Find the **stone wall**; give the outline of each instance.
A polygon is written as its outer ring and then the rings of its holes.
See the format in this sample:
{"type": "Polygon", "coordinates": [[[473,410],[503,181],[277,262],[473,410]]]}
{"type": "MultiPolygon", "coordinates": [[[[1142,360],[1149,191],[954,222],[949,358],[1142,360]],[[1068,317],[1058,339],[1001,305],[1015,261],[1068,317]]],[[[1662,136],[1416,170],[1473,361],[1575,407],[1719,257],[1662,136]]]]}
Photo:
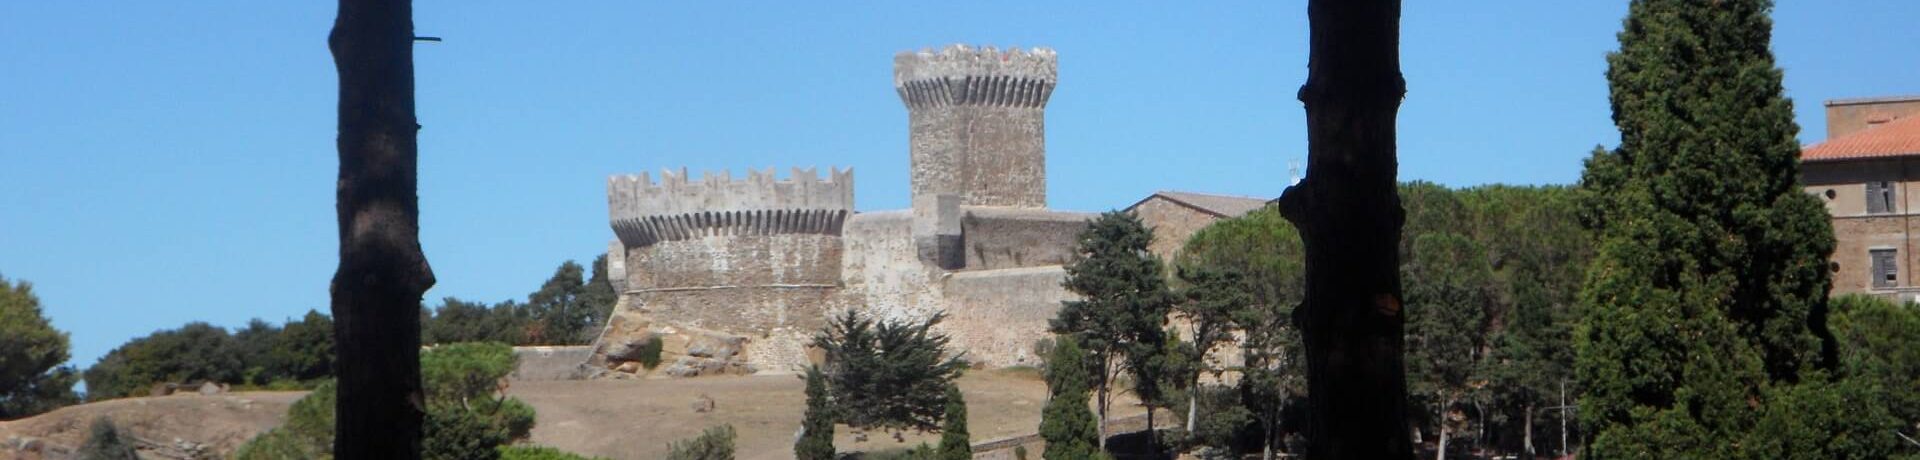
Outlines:
{"type": "Polygon", "coordinates": [[[966,207],[961,220],[961,237],[965,250],[965,270],[988,270],[1068,264],[1073,258],[1078,236],[1097,215],[1088,213],[1012,208],[966,207]]]}
{"type": "Polygon", "coordinates": [[[882,319],[914,319],[927,317],[943,308],[937,270],[920,262],[912,237],[913,216],[911,212],[902,210],[855,214],[846,224],[843,239],[845,249],[842,265],[842,282],[849,306],[866,309],[882,319]]]}
{"type": "Polygon", "coordinates": [[[1169,265],[1177,261],[1177,255],[1188,239],[1205,227],[1222,219],[1218,216],[1195,209],[1156,195],[1145,200],[1132,208],[1132,212],[1150,229],[1154,231],[1154,239],[1149,246],[1149,252],[1159,257],[1169,265]]]}
{"type": "Polygon", "coordinates": [[[692,288],[765,286],[836,287],[840,276],[843,246],[841,238],[823,235],[788,234],[783,235],[733,236],[713,236],[681,241],[667,241],[643,247],[629,248],[626,260],[628,291],[653,291],[692,288]]]}
{"type": "Polygon", "coordinates": [[[1039,364],[1041,358],[1034,353],[1034,346],[1040,339],[1052,337],[1047,328],[1049,321],[1056,317],[1062,302],[1076,298],[1061,285],[1065,278],[1065,271],[1060,265],[1009,269],[956,272],[945,278],[943,289],[946,295],[948,319],[944,325],[959,349],[965,350],[969,361],[996,367],[1039,364]]]}
{"type": "Polygon", "coordinates": [[[586,363],[592,353],[592,346],[521,346],[512,348],[518,359],[516,370],[508,377],[513,380],[545,381],[550,380],[576,380],[584,377],[582,365],[586,363]]]}
{"type": "Polygon", "coordinates": [[[979,49],[957,45],[937,51],[907,52],[895,56],[895,86],[909,112],[912,195],[916,196],[949,194],[959,196],[963,205],[1041,208],[1046,206],[1044,122],[1044,108],[1057,81],[1057,61],[1053,51],[1046,49],[1000,51],[991,47],[979,49]]]}

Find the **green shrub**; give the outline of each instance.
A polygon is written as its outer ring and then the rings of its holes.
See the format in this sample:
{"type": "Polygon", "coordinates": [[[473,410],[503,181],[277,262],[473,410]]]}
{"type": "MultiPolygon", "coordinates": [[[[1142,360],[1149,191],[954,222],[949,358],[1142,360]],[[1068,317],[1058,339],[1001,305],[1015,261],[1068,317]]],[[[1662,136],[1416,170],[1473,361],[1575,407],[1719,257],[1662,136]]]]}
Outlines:
{"type": "Polygon", "coordinates": [[[281,426],[261,434],[244,444],[236,451],[234,458],[238,460],[268,460],[321,459],[330,458],[334,431],[334,410],[337,392],[333,381],[324,381],[312,392],[298,400],[289,408],[286,422],[281,426]]]}
{"type": "Polygon", "coordinates": [[[499,382],[513,371],[517,363],[517,357],[508,345],[495,342],[470,342],[437,346],[421,352],[421,370],[429,402],[433,404],[461,404],[471,399],[492,397],[500,389],[499,382]]]}
{"type": "Polygon", "coordinates": [[[498,448],[499,460],[605,460],[601,457],[589,457],[560,450],[552,447],[525,445],[518,445],[514,446],[502,446],[498,448]]]}
{"type": "Polygon", "coordinates": [[[449,410],[429,410],[423,423],[422,460],[493,460],[499,457],[498,447],[506,444],[509,438],[505,428],[496,423],[489,417],[477,411],[453,409],[449,410]]]}
{"type": "Polygon", "coordinates": [[[658,336],[650,336],[646,341],[642,343],[638,353],[637,361],[646,369],[651,370],[657,367],[662,362],[663,340],[658,336]]]}
{"type": "Polygon", "coordinates": [[[678,441],[669,444],[670,451],[667,460],[732,460],[734,456],[734,445],[736,433],[732,425],[721,425],[706,430],[699,436],[688,440],[678,441]]]}
{"type": "Polygon", "coordinates": [[[77,458],[89,460],[138,460],[135,451],[132,438],[123,433],[107,417],[100,417],[95,419],[90,428],[90,435],[77,452],[77,458]]]}

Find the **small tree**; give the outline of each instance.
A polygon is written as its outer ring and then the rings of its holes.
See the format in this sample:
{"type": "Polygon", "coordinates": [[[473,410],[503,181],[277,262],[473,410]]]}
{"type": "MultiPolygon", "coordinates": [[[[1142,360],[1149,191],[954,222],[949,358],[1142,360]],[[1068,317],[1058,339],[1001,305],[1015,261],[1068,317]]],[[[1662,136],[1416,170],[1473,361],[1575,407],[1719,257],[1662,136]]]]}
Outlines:
{"type": "Polygon", "coordinates": [[[736,431],[731,425],[721,425],[705,430],[700,436],[687,440],[677,441],[670,444],[667,460],[734,460],[736,431]]]}
{"type": "Polygon", "coordinates": [[[970,460],[972,456],[971,447],[967,425],[967,410],[963,395],[956,385],[950,385],[946,392],[946,407],[943,419],[942,435],[937,457],[941,460],[970,460]]]}
{"type": "Polygon", "coordinates": [[[0,420],[19,418],[41,413],[78,400],[72,388],[79,375],[70,367],[60,365],[68,358],[69,339],[66,333],[54,329],[42,312],[39,302],[27,282],[13,283],[0,276],[0,420]]]}
{"type": "Polygon", "coordinates": [[[134,445],[133,440],[119,430],[111,420],[103,416],[95,419],[90,427],[89,437],[85,440],[76,453],[77,458],[88,460],[138,460],[134,445]]]}
{"type": "Polygon", "coordinates": [[[945,406],[945,391],[966,367],[966,363],[947,351],[948,337],[931,330],[944,319],[944,314],[937,314],[918,322],[890,321],[876,322],[851,309],[830,320],[826,330],[816,337],[815,344],[825,352],[828,387],[841,421],[857,429],[936,431],[945,406]]]}
{"type": "MultiPolygon", "coordinates": [[[[1085,347],[1097,369],[1091,382],[1096,394],[1100,431],[1104,437],[1104,421],[1112,400],[1112,383],[1122,371],[1134,373],[1135,394],[1143,401],[1155,402],[1161,400],[1156,358],[1163,349],[1165,323],[1174,298],[1167,286],[1161,262],[1147,250],[1154,234],[1135,215],[1125,212],[1114,211],[1100,214],[1078,237],[1076,261],[1066,266],[1067,278],[1063,285],[1082,299],[1065,302],[1050,327],[1055,334],[1071,334],[1085,347]]],[[[1150,421],[1153,406],[1148,405],[1150,421]]]]}
{"type": "MultiPolygon", "coordinates": [[[[1205,267],[1182,267],[1176,273],[1187,286],[1181,293],[1184,301],[1176,305],[1175,309],[1191,324],[1192,337],[1186,369],[1181,377],[1185,379],[1188,392],[1187,431],[1194,432],[1200,409],[1197,387],[1203,370],[1218,368],[1204,365],[1208,355],[1219,346],[1233,340],[1233,316],[1252,305],[1252,294],[1238,270],[1227,268],[1205,267]]],[[[1218,378],[1221,373],[1217,370],[1212,373],[1218,378]]]]}
{"type": "Polygon", "coordinates": [[[1106,457],[1099,447],[1099,433],[1094,416],[1088,407],[1090,371],[1095,367],[1087,362],[1087,355],[1080,347],[1077,340],[1070,336],[1061,336],[1047,361],[1048,365],[1046,376],[1050,397],[1043,410],[1043,416],[1039,432],[1047,446],[1043,454],[1045,460],[1080,460],[1106,457]]]}
{"type": "Polygon", "coordinates": [[[1403,277],[1407,282],[1407,342],[1409,383],[1413,390],[1434,409],[1432,422],[1438,430],[1436,458],[1444,458],[1450,438],[1454,435],[1451,415],[1484,383],[1482,360],[1488,347],[1489,310],[1495,301],[1492,273],[1479,247],[1466,238],[1450,233],[1431,233],[1415,237],[1413,255],[1403,277]]]}
{"type": "Polygon", "coordinates": [[[801,435],[795,446],[795,458],[799,460],[833,460],[836,453],[833,443],[834,425],[834,418],[825,375],[816,365],[808,368],[804,378],[806,383],[806,410],[804,415],[801,435]]]}
{"type": "Polygon", "coordinates": [[[582,339],[595,322],[596,308],[588,304],[590,297],[583,267],[572,261],[565,261],[537,291],[529,295],[527,307],[540,327],[540,344],[578,344],[592,338],[582,339]]]}

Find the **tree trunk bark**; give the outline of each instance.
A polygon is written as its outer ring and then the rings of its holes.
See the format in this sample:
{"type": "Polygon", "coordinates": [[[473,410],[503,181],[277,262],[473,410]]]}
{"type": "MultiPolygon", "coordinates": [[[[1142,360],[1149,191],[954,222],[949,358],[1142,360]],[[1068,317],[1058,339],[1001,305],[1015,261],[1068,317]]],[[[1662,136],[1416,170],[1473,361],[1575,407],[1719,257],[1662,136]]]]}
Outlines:
{"type": "Polygon", "coordinates": [[[1397,249],[1404,217],[1397,193],[1396,118],[1406,88],[1398,63],[1400,0],[1309,0],[1311,49],[1308,80],[1298,93],[1307,113],[1309,144],[1308,173],[1303,181],[1287,189],[1280,201],[1281,212],[1300,230],[1306,254],[1305,300],[1293,319],[1301,329],[1308,358],[1310,403],[1308,419],[1309,459],[1412,459],[1407,420],[1401,297],[1397,249]]]}
{"type": "Polygon", "coordinates": [[[1523,447],[1528,459],[1535,458],[1536,454],[1533,442],[1532,429],[1532,414],[1533,406],[1530,404],[1523,407],[1526,411],[1523,417],[1524,421],[1523,447]]]}
{"type": "Polygon", "coordinates": [[[1108,357],[1103,357],[1101,372],[1102,383],[1099,389],[1096,403],[1097,407],[1097,430],[1099,439],[1097,445],[1100,451],[1104,452],[1107,438],[1107,416],[1111,394],[1110,390],[1114,377],[1112,370],[1112,360],[1108,357]]]}
{"type": "Polygon", "coordinates": [[[1439,430],[1438,437],[1436,441],[1437,447],[1435,454],[1435,460],[1444,460],[1446,452],[1449,436],[1449,429],[1444,413],[1439,420],[1439,430]]]}
{"type": "Polygon", "coordinates": [[[419,459],[423,400],[419,362],[420,333],[419,310],[423,293],[436,282],[418,243],[417,140],[413,82],[411,0],[341,0],[328,43],[336,64],[339,86],[337,204],[340,262],[331,285],[338,383],[334,457],[344,459],[419,459]]]}
{"type": "Polygon", "coordinates": [[[1197,417],[1197,394],[1199,391],[1199,385],[1197,377],[1189,390],[1189,409],[1186,420],[1185,429],[1188,433],[1192,433],[1195,428],[1195,420],[1197,417]]]}

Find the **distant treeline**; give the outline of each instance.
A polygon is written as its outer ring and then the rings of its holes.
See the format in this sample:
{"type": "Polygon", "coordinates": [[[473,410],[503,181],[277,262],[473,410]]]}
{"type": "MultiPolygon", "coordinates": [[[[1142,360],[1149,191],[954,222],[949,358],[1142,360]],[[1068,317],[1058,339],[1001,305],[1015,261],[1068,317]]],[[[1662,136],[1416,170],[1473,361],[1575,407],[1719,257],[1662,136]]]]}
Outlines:
{"type": "MultiPolygon", "coordinates": [[[[111,351],[83,373],[89,400],[145,395],[157,383],[212,382],[259,388],[306,388],[332,376],[335,364],[331,316],[312,309],[302,317],[277,325],[255,318],[246,327],[230,330],[199,321],[130,340],[111,351]]],[[[496,342],[517,345],[569,345],[590,343],[599,333],[601,323],[609,316],[616,296],[606,275],[605,256],[598,257],[592,265],[591,279],[581,265],[568,260],[523,303],[510,300],[491,305],[448,297],[436,308],[421,307],[422,341],[427,345],[466,342],[496,342]]]]}

